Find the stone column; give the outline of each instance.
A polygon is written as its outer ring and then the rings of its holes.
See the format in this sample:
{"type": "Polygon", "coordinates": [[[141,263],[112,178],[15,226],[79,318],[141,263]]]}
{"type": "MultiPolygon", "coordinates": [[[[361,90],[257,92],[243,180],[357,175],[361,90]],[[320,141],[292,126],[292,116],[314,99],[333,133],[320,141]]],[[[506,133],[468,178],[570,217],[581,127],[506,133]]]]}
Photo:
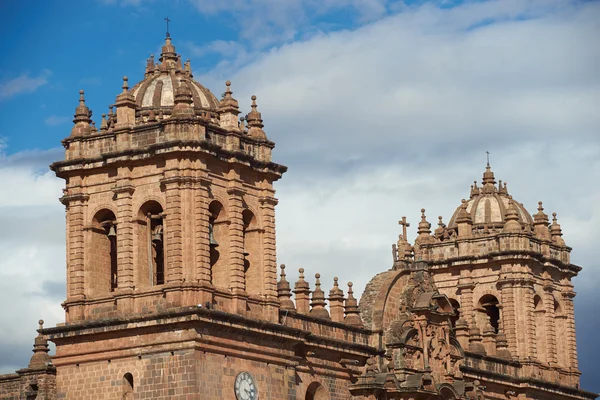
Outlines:
{"type": "Polygon", "coordinates": [[[68,190],[60,200],[66,207],[66,222],[67,254],[66,256],[68,277],[67,282],[67,300],[76,299],[83,299],[85,294],[85,288],[84,257],[85,253],[84,244],[84,219],[87,202],[89,198],[88,194],[78,193],[68,194],[68,190]]]}
{"type": "MultiPolygon", "coordinates": [[[[516,342],[514,345],[509,339],[509,349],[514,356],[522,360],[529,358],[534,356],[535,340],[535,327],[532,322],[534,317],[534,308],[533,303],[534,293],[533,280],[526,278],[517,278],[514,282],[513,292],[514,294],[512,310],[505,312],[507,316],[514,316],[514,330],[516,333],[516,342]]],[[[508,339],[511,332],[510,326],[507,322],[505,331],[508,339]]]]}
{"type": "Polygon", "coordinates": [[[500,301],[502,305],[502,313],[501,317],[502,325],[502,329],[505,334],[509,350],[513,355],[517,355],[517,337],[515,308],[515,304],[513,282],[511,279],[506,278],[502,278],[498,281],[497,285],[500,291],[500,301]]]}
{"type": "Polygon", "coordinates": [[[556,353],[556,340],[555,331],[554,308],[554,298],[552,294],[552,286],[549,284],[545,284],[544,287],[543,301],[545,313],[546,351],[546,361],[553,366],[557,362],[556,353]]]}
{"type": "Polygon", "coordinates": [[[243,207],[243,202],[242,197],[246,192],[234,183],[226,190],[229,196],[228,201],[229,206],[228,215],[230,221],[229,230],[230,243],[229,252],[229,263],[231,280],[230,289],[235,293],[246,294],[245,289],[244,255],[243,242],[243,219],[242,215],[243,207]]]}
{"type": "Polygon", "coordinates": [[[205,172],[201,172],[201,175],[197,182],[196,186],[194,203],[195,205],[195,247],[195,255],[196,273],[195,278],[196,282],[206,286],[211,284],[210,256],[209,233],[209,189],[211,184],[211,180],[205,172]]]}
{"type": "Polygon", "coordinates": [[[133,214],[133,205],[132,196],[136,188],[130,183],[127,178],[117,182],[117,186],[113,190],[117,212],[117,281],[118,289],[132,289],[134,285],[134,258],[133,249],[134,237],[133,214]]]}
{"type": "Polygon", "coordinates": [[[181,195],[180,184],[181,178],[178,176],[172,176],[166,171],[167,176],[160,181],[165,190],[166,206],[166,218],[163,218],[166,256],[165,267],[165,282],[170,283],[181,282],[183,277],[182,264],[183,260],[182,221],[181,195]]]}
{"type": "Polygon", "coordinates": [[[262,294],[268,297],[275,297],[277,294],[277,274],[275,216],[275,207],[278,203],[277,199],[273,198],[271,193],[260,197],[259,200],[261,210],[263,234],[263,251],[264,285],[262,294]]]}
{"type": "Polygon", "coordinates": [[[259,197],[260,211],[262,219],[262,254],[263,276],[263,283],[262,294],[266,301],[264,312],[265,319],[275,322],[279,320],[279,311],[280,303],[277,297],[277,273],[275,215],[275,207],[278,203],[277,199],[273,197],[274,192],[270,183],[263,181],[267,188],[263,189],[261,197],[259,197]]]}
{"type": "Polygon", "coordinates": [[[576,370],[578,369],[578,362],[576,342],[576,338],[574,314],[574,307],[573,300],[576,294],[573,290],[569,290],[563,293],[564,307],[564,312],[567,317],[566,325],[567,335],[566,339],[567,339],[566,349],[567,353],[567,364],[571,369],[576,370]]]}
{"type": "Polygon", "coordinates": [[[473,289],[475,288],[475,284],[472,282],[470,277],[461,277],[457,286],[459,293],[461,313],[461,318],[468,320],[472,319],[474,309],[473,298],[473,289]]]}
{"type": "Polygon", "coordinates": [[[230,289],[233,294],[233,302],[232,309],[234,313],[242,314],[246,314],[247,302],[248,296],[246,292],[244,262],[244,232],[242,211],[243,213],[243,197],[246,193],[242,187],[242,182],[238,171],[231,169],[229,175],[229,183],[227,188],[229,209],[226,211],[230,222],[229,229],[229,257],[230,279],[230,289]]]}

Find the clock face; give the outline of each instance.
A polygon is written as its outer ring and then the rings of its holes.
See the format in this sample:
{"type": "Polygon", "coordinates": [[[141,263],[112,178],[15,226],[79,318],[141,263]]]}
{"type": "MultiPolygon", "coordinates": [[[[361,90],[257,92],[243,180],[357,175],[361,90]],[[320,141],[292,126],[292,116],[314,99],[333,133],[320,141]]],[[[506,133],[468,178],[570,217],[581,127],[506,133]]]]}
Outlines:
{"type": "Polygon", "coordinates": [[[234,386],[235,394],[237,400],[258,400],[258,392],[256,384],[253,377],[247,372],[242,372],[237,375],[234,386]]]}

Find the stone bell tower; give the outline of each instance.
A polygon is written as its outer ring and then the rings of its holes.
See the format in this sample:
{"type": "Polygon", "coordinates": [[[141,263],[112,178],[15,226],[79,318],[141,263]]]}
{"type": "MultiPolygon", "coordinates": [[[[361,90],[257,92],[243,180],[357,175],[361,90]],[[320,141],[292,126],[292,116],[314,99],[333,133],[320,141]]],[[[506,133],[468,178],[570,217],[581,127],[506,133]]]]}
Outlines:
{"type": "Polygon", "coordinates": [[[130,88],[126,76],[123,80],[122,91],[96,128],[82,90],[70,137],[63,140],[65,159],[50,166],[67,183],[61,201],[66,207],[67,237],[67,298],[63,304],[67,323],[128,315],[153,313],[174,307],[202,305],[209,308],[271,320],[277,318],[277,277],[274,209],[277,202],[274,196],[273,182],[280,178],[287,168],[271,161],[273,145],[263,130],[263,121],[253,95],[250,113],[238,120],[240,112],[229,81],[220,100],[193,78],[190,60],[184,62],[167,36],[158,63],[152,55],[148,60],[143,79],[130,88]]]}
{"type": "Polygon", "coordinates": [[[457,312],[453,319],[454,330],[464,348],[483,356],[499,357],[519,362],[524,376],[578,388],[580,372],[578,368],[575,331],[573,299],[575,295],[572,279],[581,271],[581,267],[570,263],[571,248],[566,245],[555,212],[551,223],[540,202],[536,213],[532,216],[523,205],[510,195],[506,183],[496,180],[488,163],[480,187],[476,182],[471,186],[469,199],[464,199],[446,226],[439,216],[438,226],[433,232],[423,209],[414,248],[402,237],[397,246],[397,263],[412,257],[428,263],[435,283],[440,292],[447,296],[457,312]]]}

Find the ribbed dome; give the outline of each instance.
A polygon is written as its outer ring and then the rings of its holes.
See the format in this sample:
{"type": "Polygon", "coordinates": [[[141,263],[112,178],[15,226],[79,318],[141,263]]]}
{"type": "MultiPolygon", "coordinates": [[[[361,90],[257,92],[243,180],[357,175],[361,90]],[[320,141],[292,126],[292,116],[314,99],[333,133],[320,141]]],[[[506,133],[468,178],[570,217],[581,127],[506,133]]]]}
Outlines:
{"type": "Polygon", "coordinates": [[[189,60],[182,65],[180,55],[175,53],[175,48],[171,43],[171,38],[167,37],[161,53],[160,62],[155,64],[153,55],[148,60],[144,79],[135,85],[129,92],[134,98],[140,111],[153,110],[158,113],[162,111],[165,115],[169,115],[174,105],[176,92],[181,82],[187,86],[192,95],[192,106],[197,111],[207,110],[216,112],[219,107],[219,101],[209,90],[193,79],[189,60]]]}
{"type": "MultiPolygon", "coordinates": [[[[482,228],[486,227],[492,230],[502,229],[505,219],[506,212],[509,206],[511,199],[517,210],[518,218],[519,222],[523,225],[532,225],[533,221],[532,217],[522,204],[516,201],[508,194],[506,184],[502,185],[502,180],[497,187],[494,175],[488,164],[483,175],[482,187],[478,187],[476,183],[471,187],[470,199],[466,201],[466,210],[470,215],[474,228],[482,228]]],[[[459,205],[448,224],[448,228],[452,228],[456,227],[456,220],[461,207],[459,205]]]]}

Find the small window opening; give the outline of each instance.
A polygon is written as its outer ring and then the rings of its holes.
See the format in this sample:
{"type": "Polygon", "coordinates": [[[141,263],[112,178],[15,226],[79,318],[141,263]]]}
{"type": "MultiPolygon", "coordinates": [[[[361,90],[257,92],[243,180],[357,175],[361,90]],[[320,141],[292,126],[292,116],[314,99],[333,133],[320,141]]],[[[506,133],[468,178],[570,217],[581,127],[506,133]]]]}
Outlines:
{"type": "Polygon", "coordinates": [[[123,377],[123,392],[122,399],[125,400],[129,400],[133,399],[134,388],[133,377],[131,373],[126,373],[123,377]]]}
{"type": "Polygon", "coordinates": [[[450,298],[452,299],[449,299],[450,303],[453,307],[454,315],[450,318],[453,329],[456,325],[457,320],[460,318],[460,306],[459,302],[455,299],[450,298]]]}
{"type": "Polygon", "coordinates": [[[488,321],[494,330],[495,334],[499,332],[499,328],[500,314],[499,303],[496,297],[492,295],[484,295],[480,301],[480,305],[484,310],[487,317],[488,321]]]}

